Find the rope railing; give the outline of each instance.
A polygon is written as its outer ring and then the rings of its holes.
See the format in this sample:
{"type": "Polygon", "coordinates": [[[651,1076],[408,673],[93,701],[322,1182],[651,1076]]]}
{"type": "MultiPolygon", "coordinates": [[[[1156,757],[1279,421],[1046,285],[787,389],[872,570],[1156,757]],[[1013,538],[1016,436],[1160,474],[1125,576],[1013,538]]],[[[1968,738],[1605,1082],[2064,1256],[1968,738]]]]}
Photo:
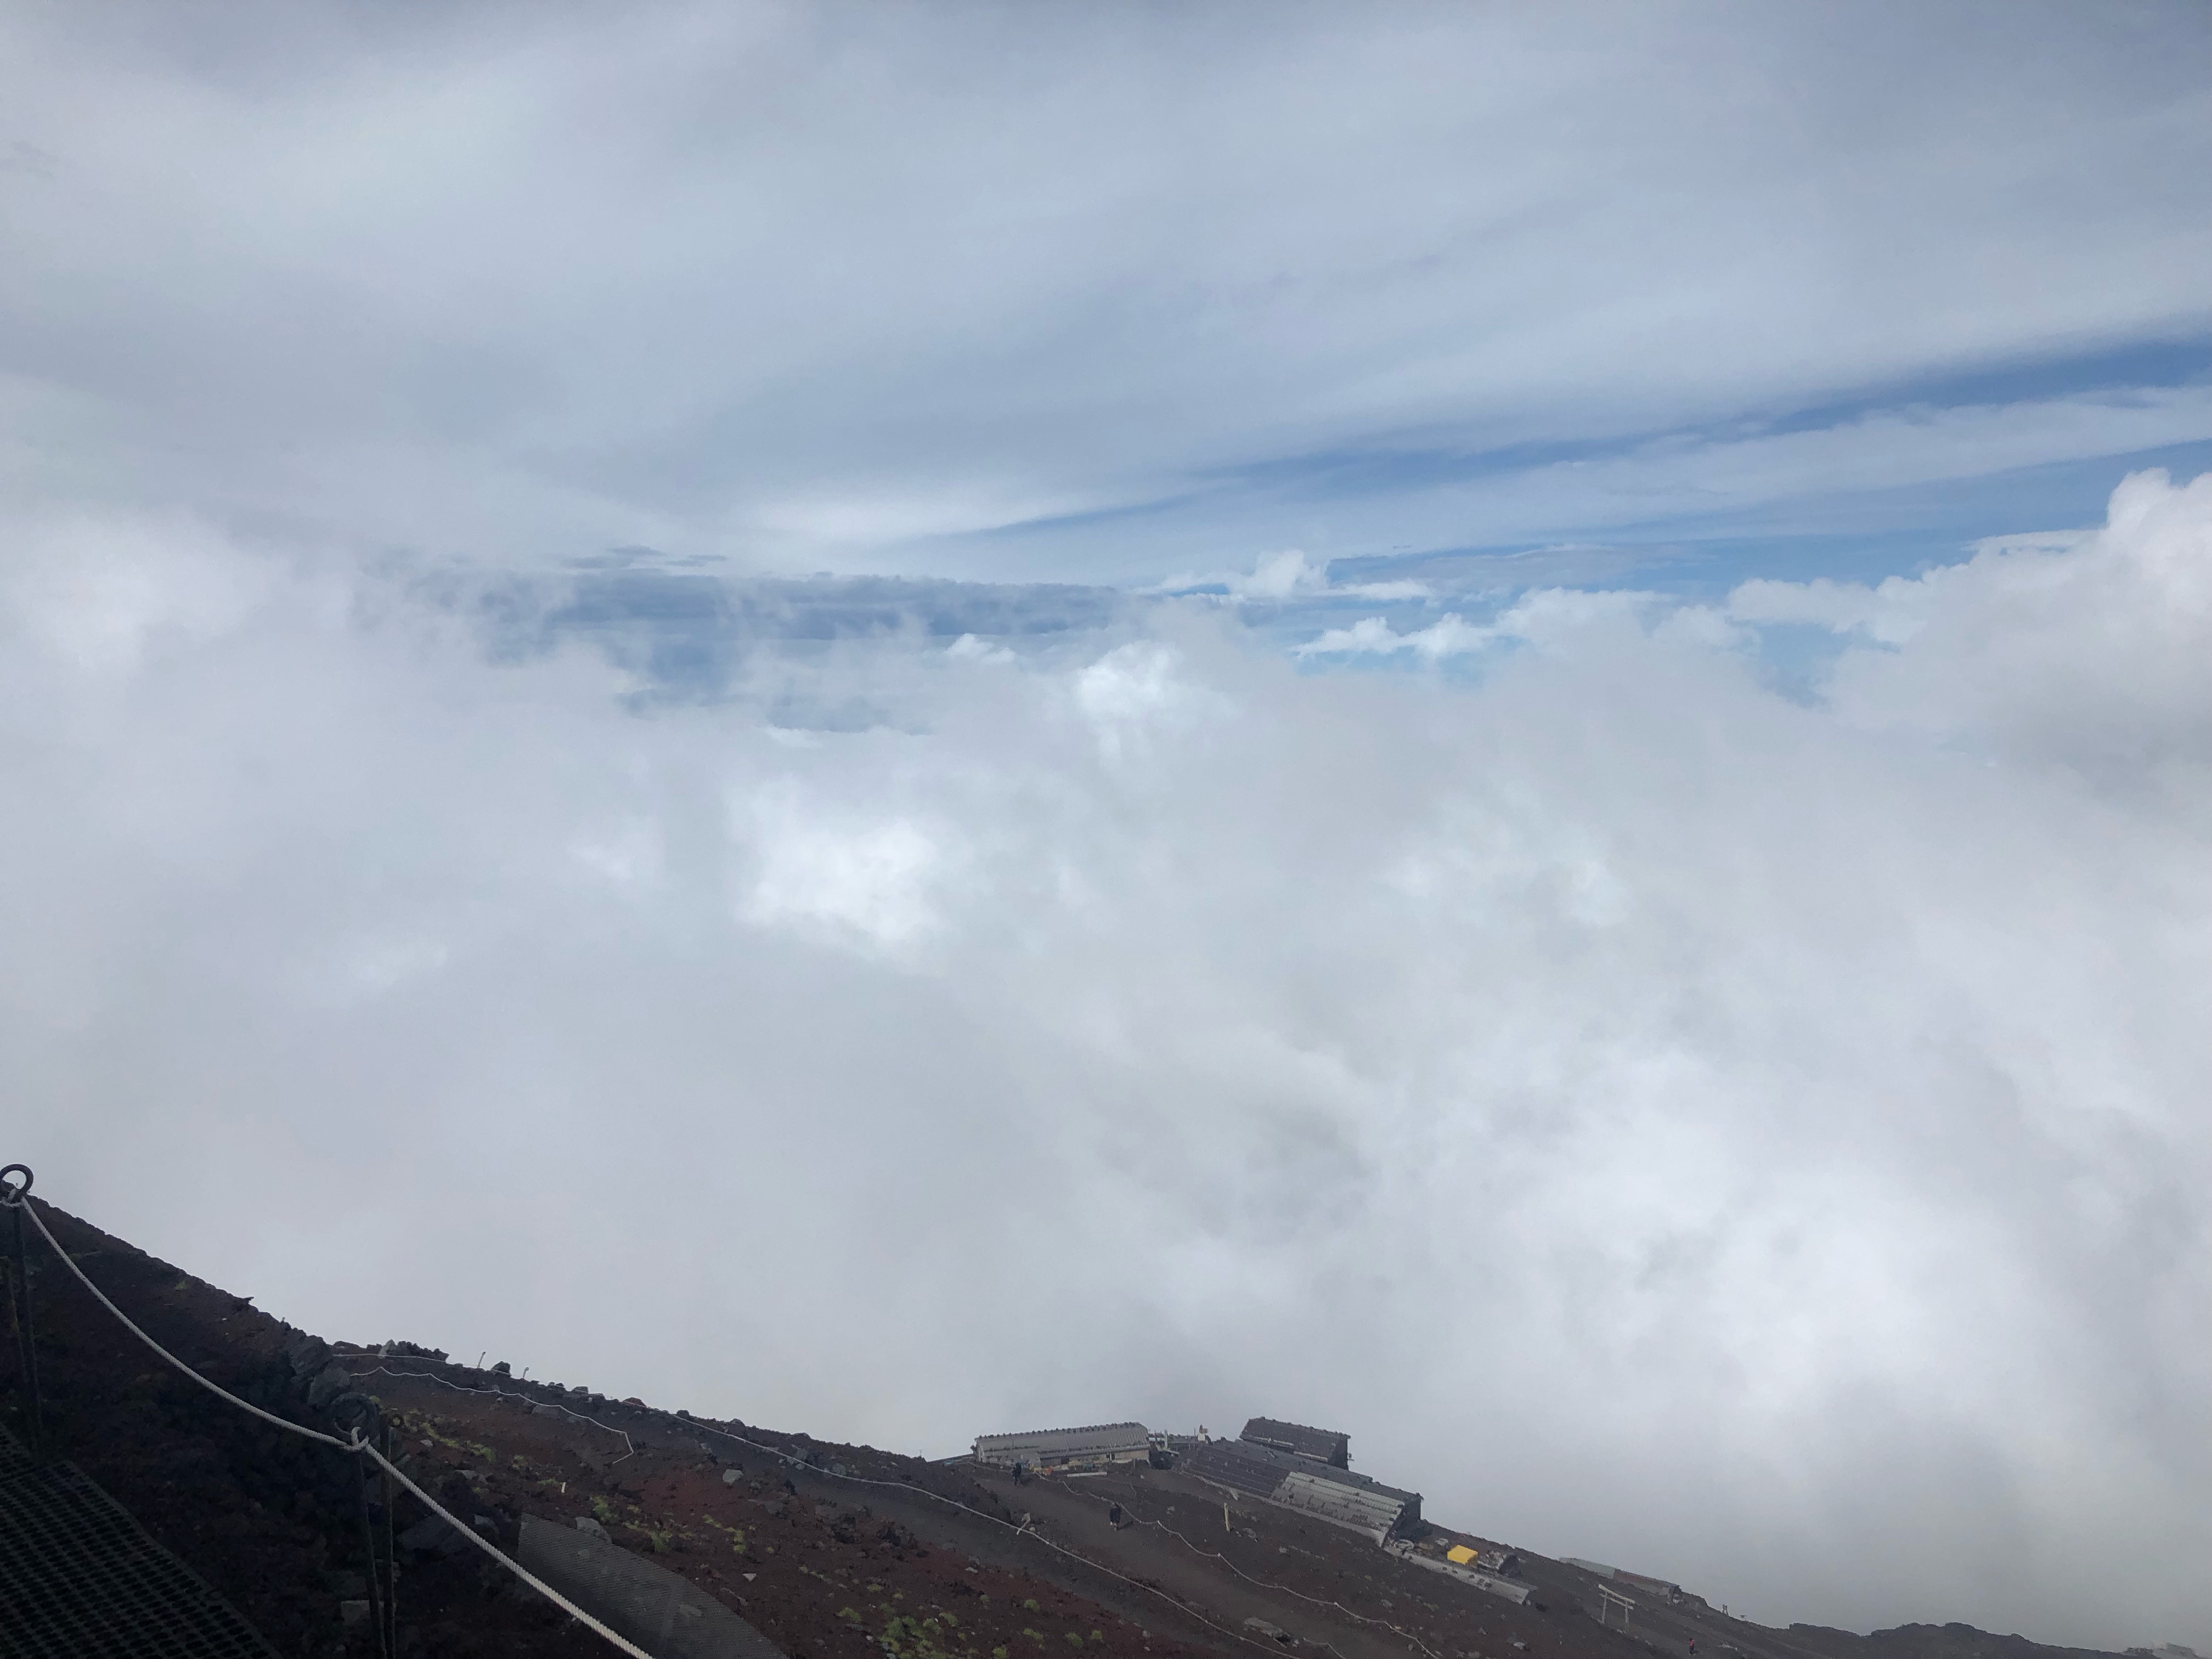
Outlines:
{"type": "Polygon", "coordinates": [[[511,1559],[471,1526],[465,1526],[356,1428],[350,1439],[343,1439],[277,1416],[228,1391],[181,1361],[125,1314],[91,1279],[55,1238],[29,1200],[31,1172],[21,1164],[0,1171],[0,1204],[28,1218],[58,1259],[102,1306],[155,1354],[183,1375],[234,1407],[288,1432],[371,1460],[457,1532],[533,1589],[635,1659],[654,1659],[652,1655],[617,1632],[511,1559]],[[5,1176],[21,1169],[24,1178],[21,1185],[9,1184],[5,1176]]]}
{"type": "MultiPolygon", "coordinates": [[[[1384,1628],[1403,1638],[1431,1659],[1438,1657],[1413,1633],[1387,1620],[1359,1613],[1332,1598],[1316,1597],[1291,1587],[1261,1579],[1245,1571],[1224,1553],[1205,1549],[1165,1522],[1132,1514],[1137,1525],[1154,1528],[1174,1538],[1195,1554],[1218,1562],[1255,1587],[1294,1596],[1318,1606],[1332,1607],[1358,1623],[1384,1628]]],[[[1078,1494],[1098,1504],[1115,1502],[1085,1491],[1078,1494]]]]}
{"type": "MultiPolygon", "coordinates": [[[[696,1417],[682,1417],[653,1407],[639,1407],[685,1429],[711,1433],[787,1462],[819,1478],[921,1496],[1013,1533],[1018,1537],[1027,1536],[1048,1549],[1115,1580],[1165,1601],[1181,1613],[1231,1638],[1273,1653],[1279,1649],[1212,1620],[1176,1596],[1158,1586],[1125,1575],[1051,1540],[1029,1522],[1015,1523],[913,1482],[881,1480],[824,1468],[801,1457],[696,1417]]],[[[496,1389],[471,1389],[443,1378],[429,1377],[443,1385],[468,1392],[495,1393],[508,1398],[530,1399],[533,1396],[496,1389]]],[[[428,1376],[425,1372],[391,1374],[428,1376]]]]}
{"type": "MultiPolygon", "coordinates": [[[[426,1371],[402,1371],[380,1364],[353,1373],[358,1376],[380,1374],[404,1379],[426,1380],[459,1392],[494,1395],[500,1398],[523,1401],[537,1405],[549,1405],[568,1416],[620,1437],[625,1442],[626,1452],[612,1462],[618,1463],[635,1455],[636,1447],[628,1432],[556,1401],[540,1401],[529,1394],[492,1388],[485,1389],[471,1388],[426,1371]]],[[[356,1357],[383,1358],[381,1354],[366,1351],[356,1357]]]]}
{"type": "MultiPolygon", "coordinates": [[[[459,1534],[534,1590],[635,1659],[654,1657],[532,1574],[471,1526],[465,1526],[356,1427],[345,1439],[290,1421],[233,1394],[178,1358],[122,1311],[57,1241],[29,1200],[32,1175],[27,1165],[15,1164],[0,1170],[0,1206],[28,1218],[58,1258],[101,1305],[146,1346],[182,1375],[231,1406],[283,1431],[372,1461],[459,1534]],[[19,1186],[6,1178],[19,1170],[23,1177],[19,1186]]],[[[827,1479],[918,1495],[1036,1542],[1063,1557],[1166,1602],[1182,1614],[1240,1643],[1273,1652],[1277,1646],[1218,1622],[1160,1586],[1127,1575],[1051,1540],[1028,1521],[1011,1522],[914,1482],[883,1480],[823,1468],[806,1459],[700,1419],[641,1407],[685,1429],[713,1434],[827,1479]]],[[[1177,1538],[1196,1553],[1216,1559],[1260,1588],[1281,1590],[1332,1607],[1364,1624],[1379,1625],[1407,1640],[1429,1659],[1437,1657],[1418,1638],[1394,1625],[1352,1613],[1351,1609],[1254,1578],[1218,1553],[1201,1549],[1158,1522],[1142,1521],[1177,1538]]],[[[418,1377],[465,1392],[536,1401],[533,1396],[496,1389],[471,1389],[428,1372],[400,1372],[380,1365],[375,1369],[393,1376],[418,1377]]],[[[628,1432],[562,1406],[562,1411],[624,1438],[629,1457],[637,1449],[628,1432]]]]}

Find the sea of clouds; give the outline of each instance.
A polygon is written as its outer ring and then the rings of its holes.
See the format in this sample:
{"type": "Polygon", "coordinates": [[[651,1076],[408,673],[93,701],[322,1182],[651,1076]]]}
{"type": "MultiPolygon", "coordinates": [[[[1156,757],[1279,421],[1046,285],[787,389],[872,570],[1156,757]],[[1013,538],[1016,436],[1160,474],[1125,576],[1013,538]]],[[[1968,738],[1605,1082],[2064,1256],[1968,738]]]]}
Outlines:
{"type": "Polygon", "coordinates": [[[198,522],[126,514],[19,517],[0,574],[0,1016],[7,1140],[53,1200],[326,1335],[424,1341],[622,1395],[941,1455],[981,1431],[1116,1418],[1229,1431],[1254,1411],[1346,1427],[1360,1468],[1425,1492],[1432,1516],[1526,1546],[1664,1573],[1753,1616],[1857,1625],[1950,1618],[2095,1645],[2210,1636],[2212,1451],[2212,478],[2128,480],[2098,533],[2008,547],[1879,587],[1754,580],[1702,605],[1616,590],[1534,590],[1480,617],[1346,622],[1295,654],[1204,599],[1082,600],[1043,635],[902,628],[762,639],[691,695],[491,582],[241,545],[198,522]],[[1812,631],[1828,643],[1809,684],[1778,673],[1774,643],[1812,631]]]}

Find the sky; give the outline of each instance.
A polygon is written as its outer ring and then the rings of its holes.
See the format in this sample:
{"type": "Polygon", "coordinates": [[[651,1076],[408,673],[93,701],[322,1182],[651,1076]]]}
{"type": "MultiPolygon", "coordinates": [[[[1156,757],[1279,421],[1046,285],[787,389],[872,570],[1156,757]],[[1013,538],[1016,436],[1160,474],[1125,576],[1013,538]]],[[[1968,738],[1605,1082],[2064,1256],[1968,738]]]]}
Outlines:
{"type": "Polygon", "coordinates": [[[1663,1575],[1770,1623],[1950,1621],[2096,1647],[2212,1639],[2212,19],[2197,5],[856,6],[21,5],[0,23],[0,1136],[57,1202],[326,1335],[416,1340],[692,1409],[943,1455],[981,1431],[1128,1417],[1179,1430],[1261,1413],[1346,1428],[1359,1466],[1470,1531],[1663,1575]]]}

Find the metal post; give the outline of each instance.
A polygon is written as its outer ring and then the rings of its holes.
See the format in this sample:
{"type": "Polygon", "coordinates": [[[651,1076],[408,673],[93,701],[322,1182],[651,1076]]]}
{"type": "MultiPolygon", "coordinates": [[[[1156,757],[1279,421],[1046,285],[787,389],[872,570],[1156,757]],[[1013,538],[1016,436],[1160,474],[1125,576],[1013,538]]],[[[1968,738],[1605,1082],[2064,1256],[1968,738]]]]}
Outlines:
{"type": "Polygon", "coordinates": [[[11,1321],[15,1329],[31,1455],[34,1462],[44,1462],[42,1407],[38,1378],[22,1212],[33,1183],[33,1173],[27,1165],[15,1164],[0,1170],[0,1203],[10,1211],[12,1227],[11,1321]],[[9,1177],[20,1172],[21,1184],[10,1183],[9,1177]]]}
{"type": "MultiPolygon", "coordinates": [[[[358,1450],[353,1455],[357,1475],[358,1504],[369,1595],[371,1620],[374,1627],[378,1653],[385,1659],[392,1659],[386,1595],[372,1519],[368,1461],[358,1450]]],[[[337,1425],[349,1431],[357,1447],[364,1443],[372,1446],[384,1431],[380,1411],[373,1399],[357,1393],[348,1393],[331,1403],[331,1416],[337,1425]]]]}
{"type": "Polygon", "coordinates": [[[390,1659],[382,1575],[374,1539],[368,1494],[369,1480],[364,1460],[356,1457],[360,1512],[368,1575],[371,1620],[375,1628],[378,1652],[386,1659],[390,1659]]]}
{"type": "MultiPolygon", "coordinates": [[[[386,1519],[385,1559],[386,1563],[385,1610],[389,1652],[397,1655],[398,1637],[396,1601],[397,1559],[394,1514],[394,1491],[389,1469],[379,1466],[386,1519]]],[[[396,1461],[398,1455],[396,1431],[388,1427],[385,1430],[385,1452],[387,1458],[396,1461]]]]}

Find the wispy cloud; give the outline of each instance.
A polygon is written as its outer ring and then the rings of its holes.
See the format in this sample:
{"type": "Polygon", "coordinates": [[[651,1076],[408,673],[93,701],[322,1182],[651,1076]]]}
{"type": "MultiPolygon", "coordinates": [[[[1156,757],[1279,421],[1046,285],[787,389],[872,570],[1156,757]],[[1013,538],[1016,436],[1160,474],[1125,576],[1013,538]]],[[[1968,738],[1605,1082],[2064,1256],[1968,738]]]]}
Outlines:
{"type": "Polygon", "coordinates": [[[1822,8],[1557,13],[1020,12],[956,4],[920,13],[667,4],[610,21],[571,9],[463,6],[368,24],[341,7],[296,6],[183,35],[157,6],[95,28],[81,11],[16,12],[0,26],[9,281],[0,303],[0,422],[19,489],[191,507],[215,520],[530,562],[636,542],[762,568],[1141,580],[1300,546],[1309,556],[1594,538],[1628,520],[2203,439],[2203,389],[2178,381],[2058,390],[2034,368],[2057,349],[2121,356],[2212,335],[2202,283],[2212,209],[2197,8],[2142,10],[2124,31],[2063,4],[1922,13],[1906,27],[1838,29],[1822,8]],[[1346,465],[1411,446],[1474,471],[1376,486],[1379,471],[1346,465]],[[1803,410],[1839,410],[1869,387],[1893,388],[1884,413],[1788,429],[1803,410]],[[1589,466],[1483,459],[1597,446],[1589,466]],[[1960,386],[1923,413],[1905,387],[1960,386]]]}
{"type": "Polygon", "coordinates": [[[1347,598],[1386,600],[1417,600],[1432,597],[1435,590],[1426,582],[1408,578],[1363,581],[1338,581],[1328,564],[1316,564],[1299,549],[1261,555],[1249,572],[1220,572],[1206,574],[1177,574],[1144,590],[1164,597],[1216,594],[1237,601],[1277,603],[1326,598],[1347,598]]]}

